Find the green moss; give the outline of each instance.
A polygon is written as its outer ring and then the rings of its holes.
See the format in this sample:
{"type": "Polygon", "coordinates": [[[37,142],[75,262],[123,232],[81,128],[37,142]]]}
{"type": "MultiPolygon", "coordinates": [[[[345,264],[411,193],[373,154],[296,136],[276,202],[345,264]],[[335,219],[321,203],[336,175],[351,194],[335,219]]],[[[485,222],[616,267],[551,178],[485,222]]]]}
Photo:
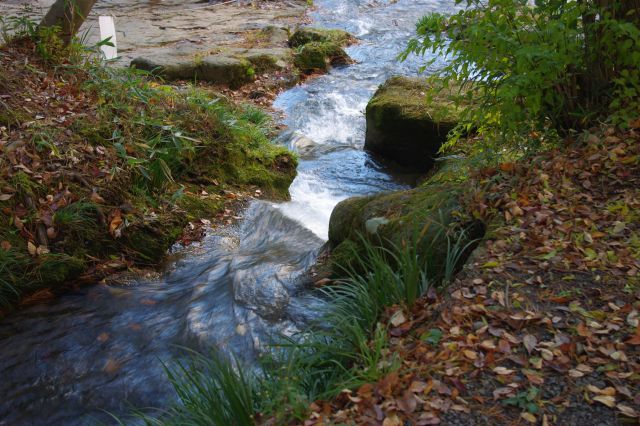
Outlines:
{"type": "Polygon", "coordinates": [[[187,218],[183,216],[179,217],[176,215],[167,215],[152,223],[145,222],[136,224],[126,229],[119,241],[122,250],[138,263],[150,265],[156,265],[163,259],[169,249],[182,234],[184,227],[187,223],[187,218]]]}
{"type": "Polygon", "coordinates": [[[358,254],[362,254],[363,250],[361,246],[352,240],[345,240],[333,249],[331,252],[329,265],[332,271],[337,274],[348,273],[348,271],[357,271],[360,267],[358,260],[358,254]]]}
{"type": "Polygon", "coordinates": [[[14,303],[27,288],[29,281],[26,276],[31,259],[25,251],[14,248],[7,250],[0,248],[0,307],[7,307],[14,303]]]}
{"type": "Polygon", "coordinates": [[[292,47],[300,47],[312,42],[330,42],[343,47],[353,43],[355,39],[352,35],[345,31],[336,29],[303,28],[302,28],[300,28],[291,35],[289,39],[289,45],[292,47]]]}
{"type": "Polygon", "coordinates": [[[42,185],[34,181],[24,172],[21,171],[13,175],[11,179],[10,184],[16,191],[18,197],[30,196],[32,197],[38,194],[38,192],[42,189],[42,185]]]}
{"type": "Polygon", "coordinates": [[[444,89],[435,96],[432,92],[435,83],[430,83],[425,79],[397,76],[389,79],[377,90],[374,96],[367,105],[367,115],[374,114],[374,123],[384,126],[385,111],[394,110],[399,117],[418,120],[426,120],[447,123],[457,123],[459,116],[459,110],[454,104],[452,96],[456,89],[444,89]]]}
{"type": "Polygon", "coordinates": [[[220,199],[208,197],[201,197],[189,194],[186,194],[180,198],[177,204],[181,208],[186,212],[187,219],[191,221],[203,218],[208,218],[212,217],[222,208],[224,203],[220,199]]]}
{"type": "Polygon", "coordinates": [[[40,256],[36,259],[35,274],[44,285],[48,286],[66,283],[80,275],[85,270],[85,263],[83,259],[77,257],[73,257],[63,253],[50,253],[40,256]]]}
{"type": "Polygon", "coordinates": [[[0,126],[6,127],[10,129],[18,127],[23,123],[30,120],[30,116],[25,112],[13,109],[5,109],[3,108],[0,112],[0,126]]]}
{"type": "Polygon", "coordinates": [[[330,65],[338,65],[350,63],[350,58],[342,48],[338,44],[331,42],[311,42],[302,46],[296,54],[294,60],[294,65],[303,72],[308,73],[315,71],[326,71],[330,65]]]}

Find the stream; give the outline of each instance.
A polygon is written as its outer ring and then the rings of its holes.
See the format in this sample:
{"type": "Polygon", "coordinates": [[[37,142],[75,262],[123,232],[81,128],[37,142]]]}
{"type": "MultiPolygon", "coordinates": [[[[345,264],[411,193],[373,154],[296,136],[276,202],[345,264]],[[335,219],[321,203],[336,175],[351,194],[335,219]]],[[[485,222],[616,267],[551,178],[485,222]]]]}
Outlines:
{"type": "Polygon", "coordinates": [[[319,311],[319,302],[312,297],[304,276],[326,240],[330,213],[337,202],[349,197],[409,187],[406,178],[389,174],[363,151],[365,129],[364,108],[379,84],[392,74],[416,75],[422,61],[415,58],[400,64],[394,59],[414,33],[415,23],[425,12],[451,9],[452,0],[314,0],[317,9],[312,15],[315,26],[346,29],[361,40],[346,50],[358,63],[338,69],[280,94],[274,105],[283,111],[288,131],[277,140],[300,154],[298,175],[291,187],[292,200],[284,203],[253,201],[236,228],[209,234],[203,241],[172,255],[170,265],[160,278],[122,286],[97,285],[83,288],[53,301],[21,310],[0,322],[0,425],[84,425],[110,421],[103,410],[123,416],[133,407],[163,407],[175,398],[162,366],[180,357],[184,347],[205,351],[213,346],[251,363],[272,335],[294,333],[319,311]]]}

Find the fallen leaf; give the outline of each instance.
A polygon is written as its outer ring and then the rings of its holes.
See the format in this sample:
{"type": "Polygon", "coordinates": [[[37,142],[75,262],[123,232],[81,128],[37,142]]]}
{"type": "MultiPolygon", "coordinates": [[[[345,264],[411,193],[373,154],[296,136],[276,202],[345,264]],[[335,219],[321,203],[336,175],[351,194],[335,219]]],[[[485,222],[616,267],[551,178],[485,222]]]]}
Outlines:
{"type": "Polygon", "coordinates": [[[407,320],[402,311],[400,310],[399,310],[394,313],[390,319],[390,323],[395,327],[397,327],[405,323],[407,320]]]}
{"type": "Polygon", "coordinates": [[[514,373],[516,371],[507,368],[505,367],[500,366],[493,369],[494,372],[499,375],[509,375],[514,373]]]}
{"type": "Polygon", "coordinates": [[[463,353],[465,357],[471,360],[473,360],[477,359],[477,353],[473,351],[469,350],[464,350],[463,353]]]}
{"type": "Polygon", "coordinates": [[[383,422],[383,426],[401,426],[404,424],[403,423],[398,416],[394,414],[385,418],[383,422]]]}
{"type": "Polygon", "coordinates": [[[97,192],[92,192],[90,199],[91,201],[97,204],[104,204],[105,202],[104,198],[100,196],[97,192]]]}
{"type": "Polygon", "coordinates": [[[601,403],[607,406],[607,407],[612,408],[616,406],[616,401],[614,397],[612,396],[600,395],[595,397],[594,396],[593,400],[601,403]]]}
{"type": "Polygon", "coordinates": [[[637,418],[640,417],[640,414],[635,410],[631,407],[626,405],[620,404],[619,403],[616,407],[623,415],[629,417],[633,418],[637,418]]]}
{"type": "Polygon", "coordinates": [[[523,339],[523,343],[528,352],[530,353],[535,349],[537,344],[537,340],[535,336],[531,335],[525,335],[523,339]]]}
{"type": "Polygon", "coordinates": [[[106,342],[109,338],[109,334],[105,332],[104,332],[100,334],[99,334],[97,338],[98,341],[102,343],[106,342]]]}

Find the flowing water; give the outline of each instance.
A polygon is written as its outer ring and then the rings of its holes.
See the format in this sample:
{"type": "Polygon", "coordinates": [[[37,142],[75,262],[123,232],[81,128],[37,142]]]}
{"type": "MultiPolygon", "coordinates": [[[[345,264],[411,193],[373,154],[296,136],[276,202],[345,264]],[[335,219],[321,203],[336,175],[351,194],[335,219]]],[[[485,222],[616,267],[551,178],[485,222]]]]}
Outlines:
{"type": "Polygon", "coordinates": [[[326,240],[330,213],[335,204],[348,197],[408,187],[401,176],[391,176],[363,151],[365,124],[363,109],[378,85],[392,74],[416,75],[421,62],[415,59],[399,64],[395,59],[413,33],[415,21],[426,12],[452,8],[453,0],[315,0],[314,25],[346,29],[362,41],[347,50],[358,63],[342,68],[283,93],[274,105],[284,111],[289,131],[279,139],[301,155],[298,175],[291,187],[292,201],[284,203],[252,202],[237,229],[207,236],[204,241],[175,255],[168,269],[161,279],[137,282],[129,287],[98,285],[82,289],[48,303],[17,312],[0,323],[0,425],[74,425],[95,424],[97,417],[109,423],[102,410],[122,415],[132,407],[162,406],[174,398],[162,366],[179,356],[183,346],[203,351],[214,346],[251,362],[272,334],[293,333],[318,312],[318,302],[311,297],[304,275],[326,240]]]}

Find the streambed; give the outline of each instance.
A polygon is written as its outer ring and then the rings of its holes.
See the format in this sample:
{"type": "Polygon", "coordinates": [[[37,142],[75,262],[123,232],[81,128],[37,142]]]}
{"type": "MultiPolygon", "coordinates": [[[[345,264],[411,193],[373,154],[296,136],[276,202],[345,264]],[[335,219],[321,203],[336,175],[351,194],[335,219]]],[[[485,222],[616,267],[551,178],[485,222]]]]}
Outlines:
{"type": "Polygon", "coordinates": [[[254,201],[243,214],[244,218],[236,228],[209,235],[203,241],[172,256],[170,265],[160,279],[140,281],[126,287],[99,285],[87,287],[53,301],[17,312],[0,323],[0,425],[76,425],[95,424],[97,418],[109,422],[102,410],[124,415],[131,407],[161,407],[174,398],[162,366],[179,356],[182,346],[202,351],[215,346],[250,363],[273,334],[294,332],[304,327],[305,321],[314,316],[319,308],[303,278],[326,240],[331,210],[342,198],[408,187],[402,176],[391,176],[362,150],[365,132],[364,107],[379,84],[392,74],[416,75],[421,62],[415,58],[400,64],[395,59],[413,33],[416,20],[426,12],[452,8],[452,0],[405,0],[391,1],[351,0],[315,0],[314,25],[348,30],[361,40],[347,51],[357,62],[282,93],[273,106],[282,110],[289,130],[276,141],[298,151],[301,161],[291,189],[292,201],[284,203],[254,201]]]}

